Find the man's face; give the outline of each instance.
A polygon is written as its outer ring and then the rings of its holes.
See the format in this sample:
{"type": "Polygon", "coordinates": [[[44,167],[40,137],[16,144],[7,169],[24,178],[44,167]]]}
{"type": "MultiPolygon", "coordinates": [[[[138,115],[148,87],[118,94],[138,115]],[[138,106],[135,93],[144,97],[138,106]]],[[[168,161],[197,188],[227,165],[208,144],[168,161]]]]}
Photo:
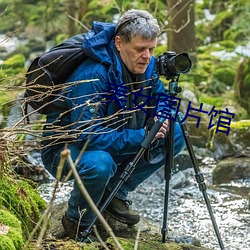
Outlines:
{"type": "Polygon", "coordinates": [[[135,74],[142,74],[145,72],[153,54],[154,48],[155,48],[157,43],[157,39],[149,40],[143,39],[140,35],[136,35],[130,42],[126,43],[122,41],[121,37],[117,36],[115,38],[115,45],[117,49],[120,53],[121,58],[124,63],[129,70],[131,72],[135,74]]]}

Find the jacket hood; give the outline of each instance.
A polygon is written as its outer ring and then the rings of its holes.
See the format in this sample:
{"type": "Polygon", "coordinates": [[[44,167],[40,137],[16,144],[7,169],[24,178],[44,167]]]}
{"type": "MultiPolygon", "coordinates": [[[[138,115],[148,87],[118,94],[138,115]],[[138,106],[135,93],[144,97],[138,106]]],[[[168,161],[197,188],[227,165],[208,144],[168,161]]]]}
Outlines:
{"type": "Polygon", "coordinates": [[[85,34],[85,37],[83,41],[83,48],[87,56],[88,56],[94,60],[106,64],[111,65],[112,63],[112,59],[114,44],[113,40],[115,33],[115,29],[116,25],[112,23],[107,23],[94,21],[91,30],[85,34]]]}

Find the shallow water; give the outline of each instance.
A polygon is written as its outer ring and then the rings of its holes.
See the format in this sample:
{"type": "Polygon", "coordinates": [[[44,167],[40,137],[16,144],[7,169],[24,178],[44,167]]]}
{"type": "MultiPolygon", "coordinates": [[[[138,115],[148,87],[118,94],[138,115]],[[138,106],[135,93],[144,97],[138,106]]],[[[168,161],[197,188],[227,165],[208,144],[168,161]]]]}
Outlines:
{"type": "MultiPolygon", "coordinates": [[[[250,184],[250,180],[233,182],[226,185],[212,186],[211,181],[211,174],[215,164],[212,159],[207,158],[202,163],[201,170],[204,176],[207,187],[207,192],[219,230],[223,242],[226,250],[250,250],[250,205],[249,200],[250,184]]],[[[168,224],[169,232],[175,235],[195,237],[201,241],[202,246],[216,250],[220,249],[204,199],[202,194],[198,187],[194,177],[194,170],[191,168],[179,172],[173,175],[170,183],[170,188],[168,208],[168,224]],[[173,188],[179,182],[179,188],[173,188]]],[[[164,209],[165,182],[157,172],[153,177],[149,178],[146,182],[139,186],[136,192],[131,193],[129,198],[133,201],[133,208],[138,210],[141,216],[149,219],[160,228],[162,227],[162,221],[164,209]]],[[[56,199],[56,204],[69,198],[72,183],[68,183],[59,189],[56,199]]],[[[40,186],[41,195],[48,201],[51,196],[51,191],[53,188],[53,183],[48,183],[40,186]]]]}
{"type": "MultiPolygon", "coordinates": [[[[207,187],[207,192],[216,222],[218,226],[225,249],[230,250],[246,250],[250,249],[250,203],[246,188],[250,193],[250,180],[244,181],[233,182],[227,185],[215,186],[211,186],[211,174],[214,164],[210,161],[209,165],[205,165],[200,169],[203,173],[207,187]]],[[[186,177],[183,187],[176,189],[171,188],[168,207],[168,228],[176,234],[187,236],[195,237],[201,241],[202,245],[216,250],[220,248],[202,193],[197,186],[194,176],[194,170],[191,168],[183,171],[186,177]]],[[[162,221],[164,210],[164,199],[165,181],[157,184],[156,180],[147,180],[148,186],[142,184],[134,197],[133,196],[134,208],[146,208],[140,213],[144,216],[150,219],[162,228],[162,221]],[[149,196],[144,200],[140,199],[141,196],[149,196]]],[[[173,174],[173,179],[176,177],[173,174]]]]}

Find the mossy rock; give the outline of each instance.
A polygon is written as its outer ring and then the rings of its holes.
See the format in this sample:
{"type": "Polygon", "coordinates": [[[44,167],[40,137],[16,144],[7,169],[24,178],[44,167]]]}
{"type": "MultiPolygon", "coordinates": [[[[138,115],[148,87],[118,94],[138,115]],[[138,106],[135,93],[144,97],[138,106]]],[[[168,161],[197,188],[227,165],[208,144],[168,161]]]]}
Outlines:
{"type": "Polygon", "coordinates": [[[219,160],[228,157],[239,154],[244,154],[245,150],[250,147],[250,120],[241,120],[243,121],[232,122],[229,128],[230,128],[228,136],[226,133],[218,132],[216,134],[216,128],[212,128],[211,130],[210,145],[209,144],[210,149],[214,152],[214,155],[215,159],[219,160]]]}
{"type": "Polygon", "coordinates": [[[2,174],[0,180],[0,207],[4,207],[18,218],[21,222],[22,229],[24,238],[27,238],[29,234],[33,229],[35,225],[39,219],[41,215],[41,211],[45,210],[46,206],[46,202],[42,199],[35,188],[29,183],[25,180],[17,180],[9,176],[2,174]]]}
{"type": "Polygon", "coordinates": [[[230,157],[223,160],[217,164],[213,172],[213,183],[216,184],[227,183],[234,180],[246,179],[250,179],[250,158],[245,157],[233,158],[230,157]]]}
{"type": "Polygon", "coordinates": [[[24,243],[24,240],[22,234],[21,224],[17,217],[12,214],[8,211],[3,209],[0,209],[0,249],[9,250],[17,250],[21,249],[24,243]]]}

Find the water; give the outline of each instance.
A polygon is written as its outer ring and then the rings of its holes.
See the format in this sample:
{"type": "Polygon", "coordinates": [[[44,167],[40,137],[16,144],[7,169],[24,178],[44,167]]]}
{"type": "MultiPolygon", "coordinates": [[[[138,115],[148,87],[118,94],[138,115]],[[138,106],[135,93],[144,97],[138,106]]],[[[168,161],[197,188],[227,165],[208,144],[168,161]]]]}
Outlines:
{"type": "MultiPolygon", "coordinates": [[[[250,250],[250,205],[249,200],[250,184],[250,180],[233,182],[226,185],[212,186],[211,174],[215,164],[212,159],[206,158],[202,164],[201,170],[204,176],[207,187],[207,192],[220,233],[226,250],[250,250]]],[[[194,177],[194,170],[190,168],[173,175],[170,184],[170,188],[168,208],[168,226],[170,234],[195,237],[201,241],[202,246],[216,250],[220,249],[206,205],[202,194],[198,187],[194,177]]],[[[147,218],[159,227],[159,233],[162,226],[162,220],[164,209],[165,182],[160,176],[158,172],[154,176],[138,187],[137,191],[130,194],[130,197],[133,201],[133,208],[138,210],[141,216],[147,218]]],[[[69,198],[72,182],[69,182],[59,189],[55,202],[58,203],[69,198]]],[[[53,187],[53,183],[48,183],[40,186],[41,195],[48,201],[50,198],[53,187]]]]}
{"type": "MultiPolygon", "coordinates": [[[[227,185],[215,186],[211,186],[211,174],[215,165],[210,160],[209,165],[205,165],[200,169],[203,173],[207,187],[207,192],[209,199],[224,245],[226,250],[246,250],[250,249],[250,206],[249,202],[250,180],[244,181],[233,182],[227,185]]],[[[168,207],[168,227],[174,234],[195,237],[201,241],[202,246],[211,248],[216,250],[220,249],[206,205],[202,193],[198,188],[194,176],[194,172],[192,168],[183,171],[186,177],[181,188],[175,189],[171,188],[168,207]]],[[[164,195],[165,181],[157,184],[156,179],[147,180],[148,187],[142,185],[133,200],[136,208],[146,208],[140,213],[144,216],[152,220],[161,228],[162,226],[162,219],[164,211],[164,195]],[[141,202],[139,196],[149,196],[149,198],[141,202]]],[[[176,178],[174,174],[173,179],[176,178]]]]}

